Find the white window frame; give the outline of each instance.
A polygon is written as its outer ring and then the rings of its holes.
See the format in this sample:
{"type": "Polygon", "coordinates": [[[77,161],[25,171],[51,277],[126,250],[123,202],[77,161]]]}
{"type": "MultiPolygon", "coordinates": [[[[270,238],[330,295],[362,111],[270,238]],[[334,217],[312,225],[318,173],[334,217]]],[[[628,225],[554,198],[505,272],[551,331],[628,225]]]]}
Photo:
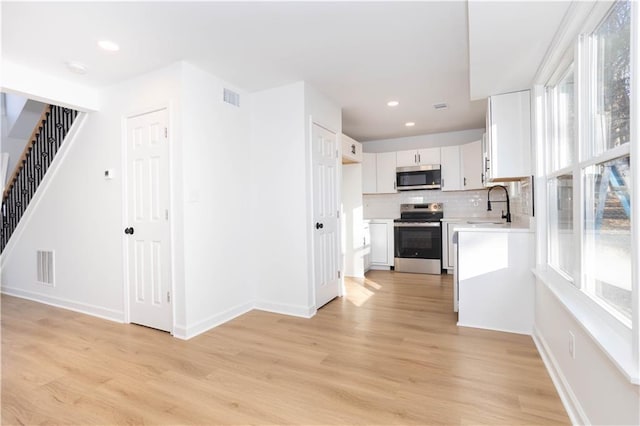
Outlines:
{"type": "Polygon", "coordinates": [[[631,1],[631,142],[585,160],[579,142],[588,139],[591,124],[585,111],[585,100],[589,100],[588,83],[589,62],[588,39],[608,14],[614,3],[610,2],[577,5],[575,15],[580,17],[578,24],[561,34],[537,74],[533,90],[534,98],[536,148],[536,211],[540,213],[537,219],[537,265],[535,272],[538,279],[550,289],[630,382],[640,384],[640,252],[640,209],[637,204],[640,199],[640,172],[637,163],[640,141],[640,113],[639,97],[640,59],[639,48],[640,3],[631,1]],[[584,260],[583,240],[584,194],[583,171],[585,167],[604,162],[630,154],[632,158],[630,195],[632,202],[631,218],[632,286],[632,316],[630,325],[621,322],[619,318],[581,289],[584,281],[582,267],[584,260]],[[576,247],[580,247],[580,252],[574,263],[574,282],[564,275],[548,264],[549,242],[547,230],[548,224],[548,200],[547,188],[548,180],[564,174],[572,174],[574,185],[574,235],[576,247]],[[571,166],[556,170],[549,170],[548,146],[549,130],[545,88],[559,82],[572,60],[574,64],[576,123],[574,158],[571,166]],[[558,54],[558,46],[565,46],[562,53],[558,54]]]}

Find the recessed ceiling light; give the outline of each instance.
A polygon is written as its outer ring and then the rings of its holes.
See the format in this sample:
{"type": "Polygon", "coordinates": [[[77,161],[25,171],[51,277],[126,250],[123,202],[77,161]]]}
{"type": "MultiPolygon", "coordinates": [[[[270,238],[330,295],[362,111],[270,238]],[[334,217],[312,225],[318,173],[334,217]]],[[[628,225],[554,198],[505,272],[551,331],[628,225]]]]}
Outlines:
{"type": "Polygon", "coordinates": [[[68,69],[72,72],[82,75],[87,73],[87,69],[86,66],[78,62],[72,61],[66,63],[68,69]]]}
{"type": "Polygon", "coordinates": [[[399,102],[394,100],[395,101],[390,101],[386,104],[390,107],[395,107],[399,105],[399,102]]]}
{"type": "Polygon", "coordinates": [[[104,50],[111,52],[115,52],[120,50],[120,48],[118,44],[109,40],[102,40],[98,41],[98,46],[104,50]]]}
{"type": "Polygon", "coordinates": [[[415,126],[415,122],[407,122],[406,121],[405,126],[410,127],[411,127],[415,126]]]}
{"type": "Polygon", "coordinates": [[[438,104],[433,104],[434,109],[437,110],[444,110],[448,109],[448,104],[444,103],[436,103],[438,104]]]}

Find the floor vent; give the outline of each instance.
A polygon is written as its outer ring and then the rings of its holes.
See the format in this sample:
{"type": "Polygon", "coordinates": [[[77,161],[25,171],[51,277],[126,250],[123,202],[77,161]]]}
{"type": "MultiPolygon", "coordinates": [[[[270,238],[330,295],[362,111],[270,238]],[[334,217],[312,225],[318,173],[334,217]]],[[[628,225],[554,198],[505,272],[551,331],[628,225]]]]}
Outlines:
{"type": "Polygon", "coordinates": [[[232,105],[239,107],[240,105],[240,95],[237,93],[230,90],[226,88],[224,88],[223,97],[223,101],[232,105]]]}
{"type": "Polygon", "coordinates": [[[53,287],[54,285],[54,251],[47,251],[37,250],[37,282],[40,284],[53,287]]]}

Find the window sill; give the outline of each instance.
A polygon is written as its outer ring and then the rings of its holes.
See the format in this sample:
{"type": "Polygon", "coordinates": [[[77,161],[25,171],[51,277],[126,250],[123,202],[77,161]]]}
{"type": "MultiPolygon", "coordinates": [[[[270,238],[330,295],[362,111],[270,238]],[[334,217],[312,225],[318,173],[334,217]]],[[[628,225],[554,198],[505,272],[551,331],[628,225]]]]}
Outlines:
{"type": "Polygon", "coordinates": [[[535,276],[551,291],[564,307],[576,320],[608,358],[630,382],[636,385],[640,385],[640,374],[639,367],[634,359],[632,335],[631,330],[615,319],[579,290],[574,287],[571,283],[552,270],[540,264],[532,270],[535,276]]]}

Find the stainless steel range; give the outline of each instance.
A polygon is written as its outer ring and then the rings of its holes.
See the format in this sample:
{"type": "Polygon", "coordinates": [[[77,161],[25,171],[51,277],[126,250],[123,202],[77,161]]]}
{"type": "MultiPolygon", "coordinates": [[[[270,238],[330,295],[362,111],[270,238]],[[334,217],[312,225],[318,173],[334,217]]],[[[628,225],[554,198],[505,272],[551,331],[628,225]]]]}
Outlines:
{"type": "Polygon", "coordinates": [[[442,270],[442,243],[441,220],[443,216],[443,208],[442,203],[427,203],[423,204],[401,204],[401,219],[394,219],[394,237],[395,253],[394,270],[401,272],[436,274],[441,274],[442,270]]]}

